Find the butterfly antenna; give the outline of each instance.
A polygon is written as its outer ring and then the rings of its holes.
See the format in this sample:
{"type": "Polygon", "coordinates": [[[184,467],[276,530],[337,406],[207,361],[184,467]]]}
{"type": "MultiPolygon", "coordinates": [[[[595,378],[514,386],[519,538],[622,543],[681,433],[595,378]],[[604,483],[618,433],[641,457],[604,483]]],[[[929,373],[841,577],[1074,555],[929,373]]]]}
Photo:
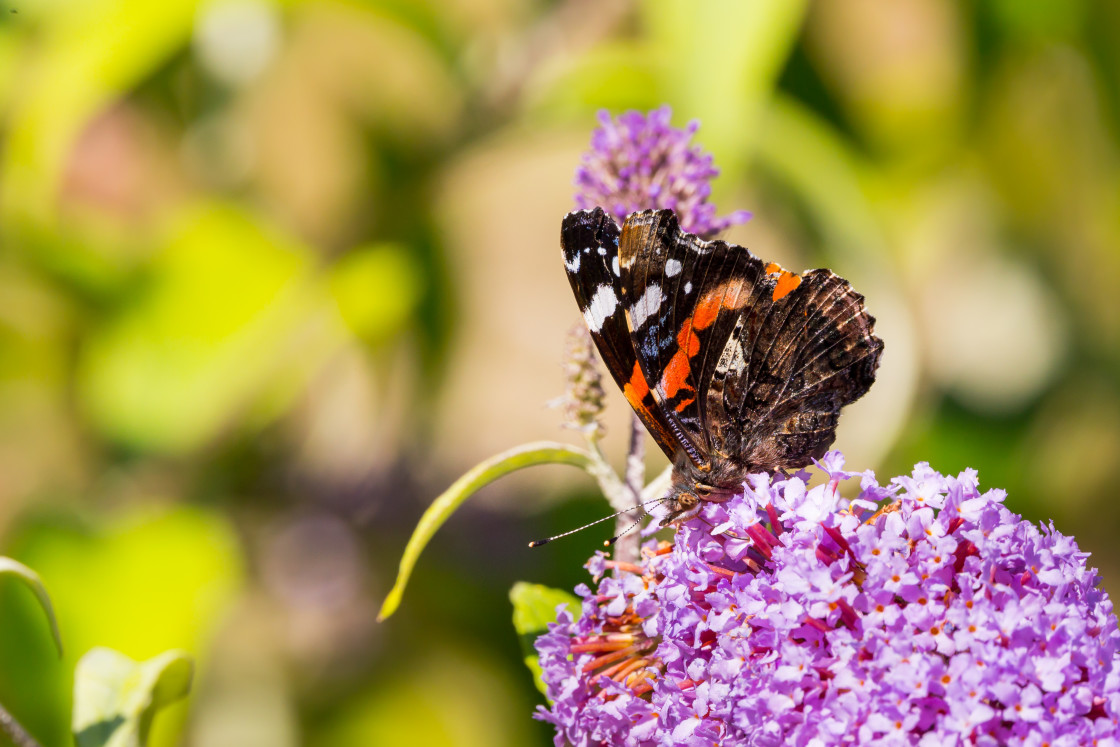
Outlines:
{"type": "MultiPolygon", "coordinates": [[[[640,521],[642,517],[648,514],[645,508],[646,505],[659,503],[666,499],[663,497],[645,502],[596,520],[582,526],[545,539],[535,540],[529,543],[530,548],[541,546],[555,540],[578,532],[636,509],[641,511],[637,519],[627,532],[640,521]]],[[[607,545],[613,544],[619,537],[616,537],[605,543],[607,545]]]]}
{"type": "Polygon", "coordinates": [[[604,541],[604,546],[611,546],[621,538],[632,531],[639,523],[643,516],[648,515],[648,511],[643,508],[642,512],[638,517],[627,529],[608,540],[604,541]]]}

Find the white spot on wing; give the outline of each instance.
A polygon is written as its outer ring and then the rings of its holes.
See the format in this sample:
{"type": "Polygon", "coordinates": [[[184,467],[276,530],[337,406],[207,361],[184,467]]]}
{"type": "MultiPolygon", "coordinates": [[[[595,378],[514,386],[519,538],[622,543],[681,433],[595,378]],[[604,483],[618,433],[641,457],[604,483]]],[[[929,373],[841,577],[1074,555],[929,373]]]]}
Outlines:
{"type": "Polygon", "coordinates": [[[605,247],[600,246],[598,249],[598,254],[601,256],[605,256],[607,252],[606,251],[605,247]]]}
{"type": "Polygon", "coordinates": [[[662,301],[662,293],[659,285],[651,284],[629,310],[632,324],[635,330],[641,328],[648,318],[656,316],[662,301]]]}
{"type": "Polygon", "coordinates": [[[577,251],[570,262],[567,258],[564,263],[568,272],[572,273],[576,273],[579,271],[581,256],[577,251]]]}
{"type": "Polygon", "coordinates": [[[692,284],[690,281],[685,284],[684,288],[684,292],[685,294],[689,294],[691,292],[692,288],[692,284]]]}
{"type": "Polygon", "coordinates": [[[673,277],[680,273],[683,264],[678,260],[674,259],[668,259],[665,265],[665,275],[668,277],[673,277]]]}
{"type": "Polygon", "coordinates": [[[607,318],[614,314],[618,304],[618,300],[612,288],[607,285],[601,285],[592,298],[589,307],[583,311],[586,323],[592,332],[598,332],[607,318]]]}
{"type": "Polygon", "coordinates": [[[619,260],[618,256],[614,256],[612,260],[612,269],[615,276],[620,276],[620,267],[619,260]]]}

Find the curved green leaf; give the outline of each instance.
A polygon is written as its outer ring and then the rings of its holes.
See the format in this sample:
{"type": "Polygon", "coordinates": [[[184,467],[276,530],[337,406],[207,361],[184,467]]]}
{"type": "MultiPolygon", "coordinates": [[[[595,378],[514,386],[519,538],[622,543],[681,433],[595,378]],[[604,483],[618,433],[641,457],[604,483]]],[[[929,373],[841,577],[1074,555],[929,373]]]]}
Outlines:
{"type": "Polygon", "coordinates": [[[24,582],[35,595],[46,615],[50,626],[52,635],[60,656],[63,651],[60,634],[52,604],[48,594],[37,573],[21,563],[6,557],[0,557],[0,576],[11,575],[24,582]]]}
{"type": "Polygon", "coordinates": [[[413,568],[425,546],[437,530],[468,497],[484,486],[508,474],[527,467],[549,463],[568,464],[581,467],[595,475],[597,465],[590,454],[573,446],[552,442],[535,442],[505,451],[481,463],[462,476],[434,501],[421,518],[406,547],[400,563],[396,582],[384,601],[378,616],[379,621],[385,620],[396,611],[413,568]]]}
{"type": "Polygon", "coordinates": [[[104,648],[93,648],[79,661],[75,674],[74,713],[72,726],[77,747],[143,747],[147,742],[152,720],[158,710],[186,696],[189,692],[193,676],[193,661],[184,651],[169,651],[145,662],[138,663],[118,652],[104,648]]]}
{"type": "Polygon", "coordinates": [[[547,694],[537,653],[533,645],[536,638],[547,630],[548,624],[556,620],[558,607],[565,604],[574,617],[578,617],[580,610],[580,600],[570,592],[541,585],[518,581],[511,589],[509,594],[513,609],[513,624],[518,634],[525,662],[533,675],[536,686],[542,693],[547,694]]]}

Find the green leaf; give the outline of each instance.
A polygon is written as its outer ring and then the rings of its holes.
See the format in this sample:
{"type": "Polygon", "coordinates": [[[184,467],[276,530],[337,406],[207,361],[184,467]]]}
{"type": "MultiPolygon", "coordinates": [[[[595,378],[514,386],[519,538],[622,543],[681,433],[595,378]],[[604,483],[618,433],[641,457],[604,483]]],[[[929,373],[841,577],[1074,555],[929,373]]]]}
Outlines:
{"type": "Polygon", "coordinates": [[[378,618],[382,622],[396,611],[414,566],[427,543],[438,529],[464,501],[482,487],[508,474],[527,467],[549,463],[568,464],[581,467],[592,473],[596,468],[593,458],[585,451],[565,444],[552,442],[535,442],[510,449],[482,462],[461,477],[432,503],[422,516],[406,547],[400,563],[396,581],[382,605],[378,618]]]}
{"type": "Polygon", "coordinates": [[[572,594],[563,590],[525,582],[516,582],[509,592],[510,599],[513,606],[513,623],[518,635],[525,662],[533,675],[535,684],[541,692],[546,694],[546,688],[543,682],[539,658],[533,644],[536,638],[547,630],[547,625],[557,619],[557,608],[561,605],[566,605],[573,616],[577,618],[580,613],[580,600],[572,594]]]}
{"type": "MultiPolygon", "coordinates": [[[[51,593],[59,621],[65,626],[67,656],[58,663],[49,660],[46,630],[36,630],[42,614],[22,589],[8,588],[0,601],[0,692],[8,694],[3,705],[22,716],[26,725],[48,746],[71,745],[73,674],[81,656],[96,646],[108,646],[140,662],[172,649],[190,650],[200,669],[214,653],[214,635],[240,593],[244,575],[242,548],[230,522],[220,511],[194,506],[169,506],[173,498],[141,492],[134,503],[113,511],[102,509],[86,521],[67,515],[38,517],[24,524],[10,539],[13,554],[40,574],[51,593]],[[16,592],[28,598],[24,604],[14,604],[10,597],[16,592]]],[[[162,710],[149,735],[150,747],[181,745],[188,714],[184,703],[162,710]]]]}
{"type": "Polygon", "coordinates": [[[184,651],[169,651],[140,664],[111,649],[93,648],[78,662],[75,675],[73,730],[77,747],[142,747],[146,745],[152,720],[158,710],[189,694],[193,674],[193,661],[184,651]]]}
{"type": "Polygon", "coordinates": [[[0,576],[11,575],[24,582],[35,595],[47,617],[56,646],[61,657],[63,650],[60,634],[52,604],[48,594],[37,573],[21,563],[6,557],[0,557],[0,576]]]}

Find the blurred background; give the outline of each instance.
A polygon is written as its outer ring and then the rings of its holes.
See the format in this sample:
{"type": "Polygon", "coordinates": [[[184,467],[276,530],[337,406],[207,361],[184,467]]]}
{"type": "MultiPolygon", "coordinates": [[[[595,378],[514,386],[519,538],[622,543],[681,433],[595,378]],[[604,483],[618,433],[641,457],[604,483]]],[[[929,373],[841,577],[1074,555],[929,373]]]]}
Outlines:
{"type": "MultiPolygon", "coordinates": [[[[1114,593],[1120,590],[1116,469],[1120,444],[1120,4],[1096,2],[817,1],[410,0],[1,0],[0,5],[0,551],[38,569],[56,604],[67,654],[59,661],[35,602],[13,583],[0,587],[0,700],[48,747],[67,746],[73,664],[91,645],[109,645],[139,660],[178,646],[197,657],[193,696],[157,718],[155,744],[231,747],[550,744],[551,730],[529,718],[539,697],[522,662],[506,592],[517,579],[570,588],[587,577],[581,565],[602,538],[593,531],[529,553],[524,543],[604,514],[590,478],[567,467],[538,468],[485,489],[434,537],[395,618],[373,621],[407,538],[425,506],[466,468],[497,451],[533,439],[571,438],[545,403],[561,393],[564,332],[580,320],[559,262],[559,220],[572,206],[572,177],[599,111],[672,105],[676,126],[700,119],[698,139],[724,171],[714,186],[720,213],[749,208],[756,216],[727,237],[791,268],[831,266],[865,294],[887,346],[877,386],[845,415],[838,444],[854,469],[873,468],[885,479],[926,460],[943,473],[978,468],[982,486],[1007,488],[1011,509],[1075,536],[1114,593]]],[[[624,401],[610,392],[607,447],[619,459],[627,430],[624,401]]]]}

